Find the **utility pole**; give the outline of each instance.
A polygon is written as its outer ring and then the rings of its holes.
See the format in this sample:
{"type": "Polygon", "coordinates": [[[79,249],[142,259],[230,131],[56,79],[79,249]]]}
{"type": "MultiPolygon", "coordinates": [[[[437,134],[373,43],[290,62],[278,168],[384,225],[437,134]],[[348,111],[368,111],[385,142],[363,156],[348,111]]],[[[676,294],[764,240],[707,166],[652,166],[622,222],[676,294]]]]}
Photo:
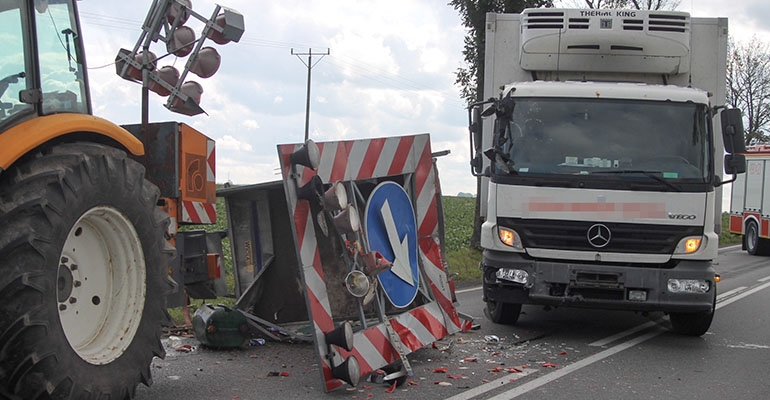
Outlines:
{"type": "Polygon", "coordinates": [[[325,56],[331,54],[328,47],[325,53],[313,53],[312,48],[308,49],[308,53],[301,53],[295,52],[293,48],[291,50],[291,54],[296,56],[306,66],[308,71],[307,82],[306,114],[305,123],[305,136],[304,138],[306,142],[309,137],[309,127],[310,105],[311,72],[312,68],[325,56]],[[321,56],[313,65],[312,61],[312,55],[321,56]],[[299,56],[307,56],[307,63],[299,56]]]}

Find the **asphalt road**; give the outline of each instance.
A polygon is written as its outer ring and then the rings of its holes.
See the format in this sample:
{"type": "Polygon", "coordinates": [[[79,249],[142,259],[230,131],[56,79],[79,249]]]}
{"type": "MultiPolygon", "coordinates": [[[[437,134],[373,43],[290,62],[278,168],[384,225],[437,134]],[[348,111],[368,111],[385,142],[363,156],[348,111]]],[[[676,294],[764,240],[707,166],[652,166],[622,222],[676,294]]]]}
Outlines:
{"type": "Polygon", "coordinates": [[[518,324],[512,327],[494,324],[484,318],[480,288],[472,287],[458,292],[459,310],[474,317],[481,329],[454,335],[409,355],[415,374],[390,393],[388,385],[360,382],[357,388],[344,388],[325,394],[313,345],[268,342],[264,345],[220,352],[199,346],[194,338],[183,338],[193,349],[188,353],[173,350],[169,339],[165,339],[168,357],[153,361],[154,386],[137,388],[137,400],[171,399],[204,400],[291,398],[300,399],[447,399],[458,400],[481,399],[656,399],[675,398],[723,399],[727,398],[770,399],[770,289],[770,258],[751,256],[737,248],[721,251],[718,269],[723,279],[719,285],[718,310],[709,332],[700,338],[683,337],[670,332],[667,318],[658,312],[645,315],[636,313],[562,308],[546,311],[541,307],[525,306],[518,324]]]}

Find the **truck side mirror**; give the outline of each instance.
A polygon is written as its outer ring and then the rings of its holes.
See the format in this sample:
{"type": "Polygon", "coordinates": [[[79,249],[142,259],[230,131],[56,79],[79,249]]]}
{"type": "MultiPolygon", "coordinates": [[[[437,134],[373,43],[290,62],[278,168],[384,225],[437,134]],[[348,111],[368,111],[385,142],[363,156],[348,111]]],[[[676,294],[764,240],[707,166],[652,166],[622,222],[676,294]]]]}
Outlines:
{"type": "Polygon", "coordinates": [[[744,154],[728,154],[724,156],[724,169],[726,174],[731,175],[735,175],[747,172],[746,171],[746,159],[744,154]]]}
{"type": "Polygon", "coordinates": [[[474,144],[474,148],[476,152],[480,152],[482,145],[482,123],[480,110],[476,107],[473,111],[472,118],[470,126],[470,130],[473,137],[474,144]]]}
{"type": "Polygon", "coordinates": [[[482,135],[482,114],[480,110],[481,105],[474,105],[469,110],[469,126],[471,149],[471,162],[472,172],[475,177],[482,173],[483,166],[482,151],[481,152],[483,138],[482,135]]]}
{"type": "MultiPolygon", "coordinates": [[[[731,154],[736,153],[745,153],[744,129],[742,123],[742,114],[740,109],[732,108],[734,109],[725,109],[721,111],[720,115],[724,145],[726,152],[731,154]]],[[[744,171],[745,169],[745,158],[744,160],[744,171]]],[[[727,168],[727,161],[725,164],[725,168],[727,168]]]]}

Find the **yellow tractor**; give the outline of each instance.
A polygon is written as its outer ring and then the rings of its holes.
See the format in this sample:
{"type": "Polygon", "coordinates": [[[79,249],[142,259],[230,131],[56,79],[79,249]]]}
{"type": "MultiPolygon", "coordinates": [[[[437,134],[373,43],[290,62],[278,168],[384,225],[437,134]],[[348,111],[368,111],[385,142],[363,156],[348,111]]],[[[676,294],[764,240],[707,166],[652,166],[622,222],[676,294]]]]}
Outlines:
{"type": "MultiPolygon", "coordinates": [[[[132,398],[138,383],[151,383],[150,363],[155,356],[165,356],[160,339],[162,325],[167,319],[165,296],[176,286],[168,273],[176,251],[171,244],[181,200],[167,197],[147,177],[162,175],[143,166],[147,149],[153,145],[145,141],[148,135],[137,135],[111,122],[92,115],[83,42],[75,0],[0,0],[0,223],[0,398],[19,399],[132,398]],[[163,208],[175,210],[170,216],[163,208]]],[[[139,70],[144,89],[158,82],[156,72],[139,58],[137,50],[120,52],[117,64],[125,79],[130,69],[139,70]]],[[[186,12],[189,1],[155,0],[148,16],[167,26],[166,9],[186,12]]],[[[193,105],[181,90],[182,82],[163,82],[171,103],[193,105]]],[[[165,31],[145,26],[148,44],[165,31]]],[[[225,24],[208,24],[221,35],[225,24]]],[[[172,21],[172,29],[182,25],[172,21]]]]}

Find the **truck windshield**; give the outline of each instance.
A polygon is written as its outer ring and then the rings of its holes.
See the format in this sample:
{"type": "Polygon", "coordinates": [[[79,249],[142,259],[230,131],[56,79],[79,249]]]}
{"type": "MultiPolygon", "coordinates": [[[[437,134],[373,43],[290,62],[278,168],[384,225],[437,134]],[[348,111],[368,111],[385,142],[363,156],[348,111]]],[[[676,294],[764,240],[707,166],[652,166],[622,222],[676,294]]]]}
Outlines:
{"type": "Polygon", "coordinates": [[[517,176],[540,175],[590,175],[589,180],[644,180],[655,181],[662,185],[673,183],[705,183],[709,178],[710,151],[708,110],[706,106],[687,103],[593,99],[542,99],[518,98],[510,122],[501,127],[496,140],[508,168],[496,168],[498,173],[503,170],[517,176]]]}

